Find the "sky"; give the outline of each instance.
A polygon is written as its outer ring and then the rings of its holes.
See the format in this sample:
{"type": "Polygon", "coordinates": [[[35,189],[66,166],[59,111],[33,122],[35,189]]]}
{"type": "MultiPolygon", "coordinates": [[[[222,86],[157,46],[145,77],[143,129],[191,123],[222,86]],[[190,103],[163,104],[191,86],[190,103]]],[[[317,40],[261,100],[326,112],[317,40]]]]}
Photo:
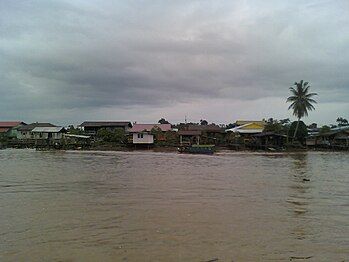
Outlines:
{"type": "Polygon", "coordinates": [[[0,0],[0,120],[12,120],[48,122],[61,125],[78,124],[86,120],[125,120],[140,123],[156,123],[162,116],[172,123],[184,122],[185,116],[188,121],[198,122],[201,118],[217,124],[234,122],[239,119],[253,120],[294,118],[286,103],[290,87],[301,79],[310,82],[312,92],[318,93],[316,108],[304,121],[309,124],[316,121],[320,125],[334,123],[339,116],[349,119],[349,1],[288,1],[276,0],[264,1],[214,0],[210,1],[170,0],[89,1],[83,0],[56,1],[0,0]]]}

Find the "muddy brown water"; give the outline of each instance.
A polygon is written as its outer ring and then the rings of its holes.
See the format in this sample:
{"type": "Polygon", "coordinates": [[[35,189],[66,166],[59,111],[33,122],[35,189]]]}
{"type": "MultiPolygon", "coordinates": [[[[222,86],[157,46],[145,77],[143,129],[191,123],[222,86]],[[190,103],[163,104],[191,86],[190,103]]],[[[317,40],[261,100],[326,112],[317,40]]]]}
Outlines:
{"type": "Polygon", "coordinates": [[[150,152],[42,152],[31,150],[12,150],[0,150],[0,261],[349,261],[349,154],[344,152],[334,153],[313,152],[282,154],[244,153],[222,152],[213,156],[150,152]]]}

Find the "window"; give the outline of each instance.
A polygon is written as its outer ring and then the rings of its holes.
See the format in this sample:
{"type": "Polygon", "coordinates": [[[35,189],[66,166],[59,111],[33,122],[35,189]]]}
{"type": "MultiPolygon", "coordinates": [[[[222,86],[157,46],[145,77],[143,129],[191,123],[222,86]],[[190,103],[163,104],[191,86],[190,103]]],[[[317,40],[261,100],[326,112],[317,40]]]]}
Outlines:
{"type": "Polygon", "coordinates": [[[143,134],[142,133],[138,133],[138,138],[144,139],[143,138],[143,134]]]}

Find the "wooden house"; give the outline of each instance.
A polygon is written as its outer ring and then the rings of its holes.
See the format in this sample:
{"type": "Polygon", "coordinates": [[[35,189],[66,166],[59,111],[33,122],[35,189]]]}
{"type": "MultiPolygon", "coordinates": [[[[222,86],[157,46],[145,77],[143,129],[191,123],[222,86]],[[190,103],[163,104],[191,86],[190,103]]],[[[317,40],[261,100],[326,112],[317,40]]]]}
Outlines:
{"type": "Polygon", "coordinates": [[[16,138],[17,137],[18,129],[21,127],[27,125],[23,122],[19,121],[1,121],[0,124],[0,133],[1,135],[5,135],[8,137],[12,138],[16,138]]]}
{"type": "Polygon", "coordinates": [[[312,135],[306,138],[306,145],[309,147],[327,148],[338,149],[349,149],[349,126],[344,127],[334,128],[330,131],[325,133],[320,133],[312,135]]]}
{"type": "Polygon", "coordinates": [[[224,140],[225,134],[224,129],[217,125],[213,124],[207,125],[189,124],[185,124],[181,126],[179,132],[178,130],[179,140],[180,144],[212,144],[217,145],[223,142],[224,140]]]}
{"type": "Polygon", "coordinates": [[[58,140],[62,140],[63,138],[63,134],[66,133],[66,129],[63,127],[55,126],[57,127],[35,127],[32,131],[33,136],[35,140],[49,140],[53,141],[58,140]]]}
{"type": "Polygon", "coordinates": [[[54,127],[56,126],[50,123],[43,123],[35,122],[37,123],[33,123],[26,125],[24,125],[18,128],[17,137],[17,139],[22,140],[35,140],[34,135],[32,132],[33,129],[37,127],[54,127]]]}
{"type": "Polygon", "coordinates": [[[105,129],[109,131],[114,131],[117,129],[123,129],[124,131],[128,131],[132,126],[131,122],[127,121],[86,121],[79,125],[79,127],[83,130],[84,130],[86,134],[91,135],[96,135],[99,130],[101,129],[105,129]]]}
{"type": "Polygon", "coordinates": [[[178,133],[179,137],[179,141],[180,145],[199,145],[200,143],[200,138],[202,134],[202,132],[198,130],[192,130],[194,131],[188,130],[179,130],[178,133]]]}
{"type": "Polygon", "coordinates": [[[279,150],[284,148],[287,142],[287,137],[286,135],[278,134],[274,132],[264,132],[253,135],[253,143],[251,143],[251,147],[255,149],[270,150],[275,150],[273,149],[279,150]]]}

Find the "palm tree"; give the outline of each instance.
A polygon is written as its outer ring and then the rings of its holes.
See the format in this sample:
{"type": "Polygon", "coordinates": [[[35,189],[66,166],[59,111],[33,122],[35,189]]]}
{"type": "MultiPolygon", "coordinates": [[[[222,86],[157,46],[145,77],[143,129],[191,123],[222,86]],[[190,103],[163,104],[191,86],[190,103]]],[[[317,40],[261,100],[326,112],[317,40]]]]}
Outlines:
{"type": "Polygon", "coordinates": [[[310,87],[308,82],[303,82],[303,80],[302,79],[299,83],[295,82],[294,85],[296,87],[290,87],[290,90],[292,94],[292,96],[288,97],[286,102],[291,102],[291,104],[288,109],[292,109],[293,111],[293,115],[297,117],[298,121],[296,127],[293,138],[295,138],[297,133],[300,121],[300,119],[306,116],[308,116],[308,110],[310,111],[315,110],[314,106],[311,104],[316,103],[317,103],[312,97],[318,94],[314,93],[309,93],[309,89],[310,87]]]}

